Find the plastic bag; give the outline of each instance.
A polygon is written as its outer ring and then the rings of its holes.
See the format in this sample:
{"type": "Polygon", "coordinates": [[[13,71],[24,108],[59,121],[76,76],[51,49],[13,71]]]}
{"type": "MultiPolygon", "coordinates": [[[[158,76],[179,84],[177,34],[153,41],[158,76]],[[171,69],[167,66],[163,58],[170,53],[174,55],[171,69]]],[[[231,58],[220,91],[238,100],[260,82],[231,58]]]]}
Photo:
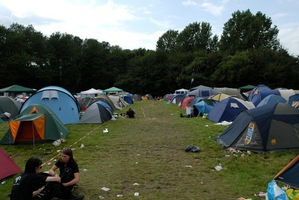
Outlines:
{"type": "Polygon", "coordinates": [[[266,198],[266,200],[288,200],[288,197],[286,193],[283,189],[278,186],[275,180],[272,180],[272,181],[268,183],[267,193],[266,198]]]}
{"type": "Polygon", "coordinates": [[[287,190],[286,193],[289,199],[292,200],[299,200],[299,190],[295,190],[290,188],[290,189],[287,190]]]}

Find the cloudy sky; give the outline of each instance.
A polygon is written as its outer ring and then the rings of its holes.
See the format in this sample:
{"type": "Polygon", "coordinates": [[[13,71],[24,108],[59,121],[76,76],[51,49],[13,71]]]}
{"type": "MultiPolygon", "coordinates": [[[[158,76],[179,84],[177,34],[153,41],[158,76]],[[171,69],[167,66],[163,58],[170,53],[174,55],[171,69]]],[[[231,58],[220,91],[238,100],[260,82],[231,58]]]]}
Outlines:
{"type": "Polygon", "coordinates": [[[276,25],[279,30],[278,38],[283,46],[291,55],[299,55],[299,0],[25,0],[0,0],[0,24],[9,27],[12,23],[16,23],[26,26],[32,24],[36,31],[39,31],[48,36],[55,32],[66,33],[78,36],[82,39],[96,39],[100,42],[104,41],[112,45],[117,45],[124,49],[131,49],[144,48],[154,50],[159,37],[168,30],[175,30],[182,31],[188,24],[196,22],[208,22],[212,27],[212,33],[220,36],[222,32],[224,24],[232,17],[232,13],[238,10],[243,11],[249,9],[254,14],[259,11],[272,19],[272,25],[276,25]]]}

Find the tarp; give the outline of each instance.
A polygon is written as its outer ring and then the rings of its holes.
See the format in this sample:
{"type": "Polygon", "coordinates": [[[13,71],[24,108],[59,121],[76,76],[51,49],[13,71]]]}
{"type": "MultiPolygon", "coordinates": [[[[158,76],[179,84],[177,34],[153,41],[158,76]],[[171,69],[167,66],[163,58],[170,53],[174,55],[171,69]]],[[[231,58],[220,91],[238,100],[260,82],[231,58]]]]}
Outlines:
{"type": "Polygon", "coordinates": [[[1,180],[5,178],[18,173],[21,172],[21,168],[14,163],[14,162],[6,153],[1,147],[0,150],[0,180],[1,180]]]}

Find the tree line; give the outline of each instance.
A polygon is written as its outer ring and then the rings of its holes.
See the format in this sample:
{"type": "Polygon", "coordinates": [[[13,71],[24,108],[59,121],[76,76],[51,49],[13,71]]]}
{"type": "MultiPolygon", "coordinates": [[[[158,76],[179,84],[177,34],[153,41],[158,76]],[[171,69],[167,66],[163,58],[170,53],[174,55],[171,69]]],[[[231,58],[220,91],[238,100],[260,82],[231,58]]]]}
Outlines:
{"type": "Polygon", "coordinates": [[[212,26],[207,22],[193,22],[186,26],[182,31],[168,30],[158,39],[155,51],[142,48],[131,50],[111,45],[105,41],[101,42],[95,39],[82,39],[67,33],[56,32],[47,37],[40,32],[36,31],[32,25],[26,27],[16,23],[11,24],[8,28],[0,25],[0,88],[16,84],[39,89],[46,86],[55,85],[62,87],[73,93],[91,88],[104,89],[114,86],[121,88],[132,93],[145,94],[151,94],[156,97],[172,92],[176,89],[183,88],[189,88],[200,85],[205,85],[213,87],[231,87],[235,88],[250,84],[254,85],[263,84],[273,88],[282,87],[297,89],[299,81],[299,69],[298,56],[290,55],[287,50],[282,47],[277,37],[279,30],[272,22],[271,18],[260,12],[252,14],[250,10],[234,12],[231,17],[224,25],[221,37],[212,33],[212,26]]]}

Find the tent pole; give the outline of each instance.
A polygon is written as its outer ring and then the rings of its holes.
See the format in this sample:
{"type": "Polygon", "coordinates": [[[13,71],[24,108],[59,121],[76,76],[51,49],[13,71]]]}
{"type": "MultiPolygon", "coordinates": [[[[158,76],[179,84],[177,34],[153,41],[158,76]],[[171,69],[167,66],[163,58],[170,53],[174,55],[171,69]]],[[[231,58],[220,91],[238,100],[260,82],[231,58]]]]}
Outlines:
{"type": "Polygon", "coordinates": [[[34,127],[32,122],[32,135],[33,141],[32,139],[33,143],[33,151],[35,149],[35,145],[34,134],[34,127]]]}

